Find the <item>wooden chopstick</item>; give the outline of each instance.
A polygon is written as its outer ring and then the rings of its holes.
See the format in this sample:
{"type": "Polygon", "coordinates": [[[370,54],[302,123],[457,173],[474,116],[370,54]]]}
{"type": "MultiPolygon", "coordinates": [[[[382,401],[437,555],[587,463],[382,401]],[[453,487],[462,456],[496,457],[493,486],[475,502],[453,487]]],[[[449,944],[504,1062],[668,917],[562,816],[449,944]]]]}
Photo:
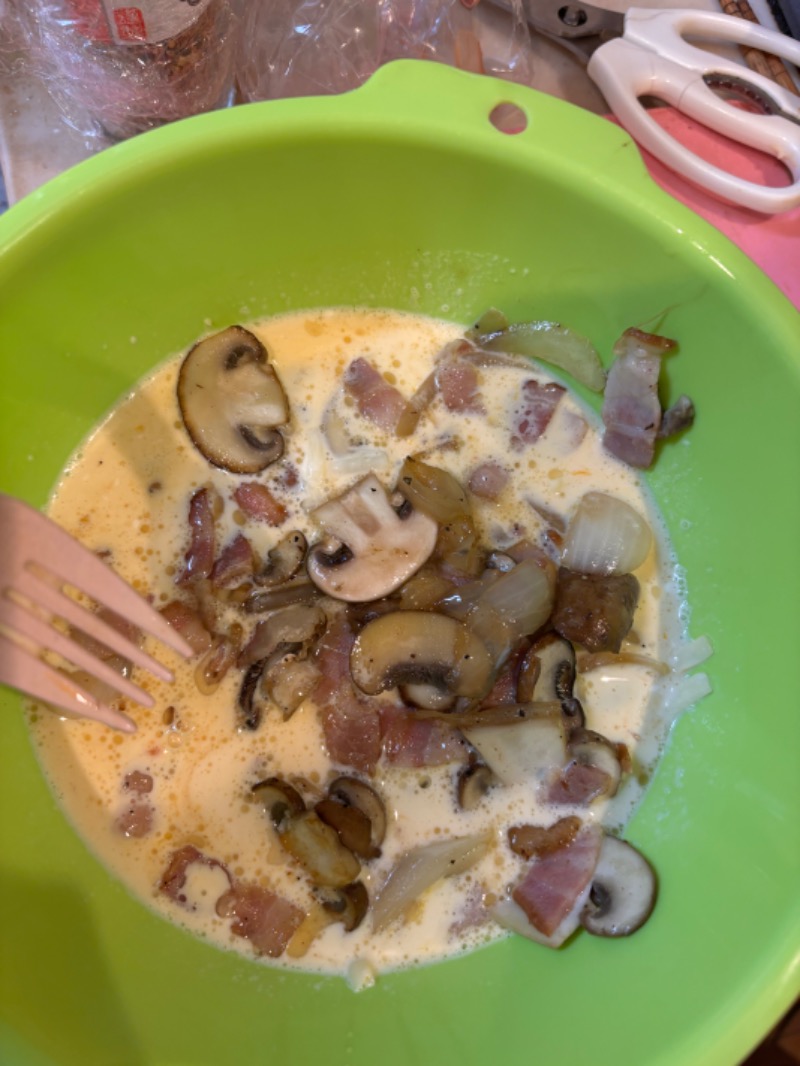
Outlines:
{"type": "MultiPolygon", "coordinates": [[[[742,45],[740,50],[746,63],[751,69],[796,94],[800,95],[800,91],[794,81],[786,66],[779,57],[768,54],[758,49],[742,45]]],[[[758,20],[748,0],[720,0],[720,5],[724,13],[756,23],[758,20]]]]}

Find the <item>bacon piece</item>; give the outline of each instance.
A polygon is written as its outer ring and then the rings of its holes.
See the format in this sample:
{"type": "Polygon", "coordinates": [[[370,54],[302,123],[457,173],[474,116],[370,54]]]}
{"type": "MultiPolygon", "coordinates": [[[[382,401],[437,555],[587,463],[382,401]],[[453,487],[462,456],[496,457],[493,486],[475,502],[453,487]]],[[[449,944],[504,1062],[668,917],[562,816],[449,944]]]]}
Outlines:
{"type": "Polygon", "coordinates": [[[238,533],[222,550],[215,562],[211,572],[211,583],[216,588],[224,588],[238,585],[252,578],[255,569],[256,557],[250,541],[242,533],[238,533]]]}
{"type": "Polygon", "coordinates": [[[167,868],[162,876],[158,887],[160,891],[174,901],[182,905],[187,905],[187,897],[183,893],[183,889],[186,883],[188,869],[194,862],[221,869],[233,886],[233,879],[225,864],[216,859],[207,856],[194,846],[189,844],[183,846],[172,853],[167,868]]]}
{"type": "Polygon", "coordinates": [[[361,415],[381,428],[393,432],[406,412],[407,402],[400,392],[386,381],[374,366],[362,356],[352,361],[344,372],[343,381],[345,389],[353,398],[361,415]]]}
{"type": "Polygon", "coordinates": [[[536,826],[528,824],[510,827],[507,836],[512,851],[528,860],[536,856],[542,856],[561,849],[570,843],[580,830],[582,824],[579,818],[573,815],[565,817],[546,827],[536,826]]]}
{"type": "Polygon", "coordinates": [[[231,931],[235,935],[249,940],[256,953],[275,958],[282,954],[291,938],[302,922],[305,916],[301,909],[271,891],[256,884],[237,881],[216,902],[216,912],[219,917],[232,918],[231,931]]]}
{"type": "Polygon", "coordinates": [[[145,836],[151,831],[153,824],[153,810],[149,803],[141,799],[138,795],[134,795],[124,809],[120,812],[115,821],[115,828],[127,838],[141,838],[145,836]]]}
{"type": "Polygon", "coordinates": [[[199,612],[181,600],[173,600],[160,609],[160,613],[169,624],[181,634],[196,654],[203,654],[210,649],[212,642],[212,635],[203,623],[199,612]]]}
{"type": "Polygon", "coordinates": [[[443,720],[417,718],[414,713],[403,708],[386,705],[380,711],[383,750],[388,762],[395,766],[416,768],[443,765],[454,762],[464,762],[466,755],[466,745],[461,733],[443,720]]]}
{"type": "Polygon", "coordinates": [[[216,538],[215,523],[215,512],[219,496],[212,487],[205,487],[198,490],[192,495],[189,506],[189,524],[191,536],[190,544],[185,554],[185,568],[177,580],[179,584],[185,584],[197,578],[206,578],[210,575],[214,562],[216,538]]]}
{"type": "Polygon", "coordinates": [[[123,790],[130,791],[140,794],[146,794],[151,792],[153,788],[153,780],[152,776],[139,770],[135,770],[128,773],[123,780],[123,790]]]}
{"type": "Polygon", "coordinates": [[[518,696],[517,692],[520,672],[526,655],[530,647],[530,641],[524,638],[510,654],[497,676],[489,693],[481,700],[480,707],[489,707],[516,703],[518,696]]]}
{"type": "Polygon", "coordinates": [[[318,709],[329,756],[336,762],[353,767],[365,773],[373,772],[381,753],[380,720],[374,705],[357,694],[352,683],[350,671],[350,654],[355,637],[344,615],[339,615],[331,624],[317,646],[316,661],[322,676],[312,697],[318,709]]]}
{"type": "Polygon", "coordinates": [[[597,797],[608,793],[610,775],[598,766],[576,762],[571,762],[551,785],[548,792],[548,801],[557,805],[569,805],[586,807],[597,797]]]}
{"type": "Polygon", "coordinates": [[[241,483],[233,493],[233,498],[242,511],[252,520],[266,523],[271,526],[279,526],[284,522],[287,516],[287,511],[285,507],[270,491],[263,483],[254,481],[241,483]]]}
{"type": "Polygon", "coordinates": [[[444,405],[449,411],[463,413],[485,414],[485,408],[480,396],[478,372],[475,366],[469,363],[449,362],[440,366],[436,373],[436,381],[444,405]]]}
{"type": "Polygon", "coordinates": [[[653,461],[655,443],[661,423],[662,410],[658,395],[658,384],[663,356],[676,346],[674,341],[635,329],[628,329],[614,346],[615,360],[608,373],[602,409],[602,419],[605,426],[603,445],[607,451],[630,465],[640,468],[648,468],[653,461]]]}
{"type": "Polygon", "coordinates": [[[522,879],[512,892],[512,898],[525,913],[532,925],[545,936],[550,937],[574,908],[580,896],[590,885],[598,860],[603,833],[597,826],[586,826],[565,846],[535,859],[522,879]]]}
{"type": "Polygon", "coordinates": [[[525,446],[535,443],[543,434],[547,428],[558,404],[566,391],[564,387],[555,383],[542,384],[537,379],[529,379],[522,384],[522,399],[514,413],[511,443],[513,448],[520,450],[525,446]]]}
{"type": "Polygon", "coordinates": [[[468,485],[470,491],[475,495],[485,499],[496,500],[509,482],[510,474],[502,465],[495,461],[487,461],[474,469],[469,478],[468,485]]]}

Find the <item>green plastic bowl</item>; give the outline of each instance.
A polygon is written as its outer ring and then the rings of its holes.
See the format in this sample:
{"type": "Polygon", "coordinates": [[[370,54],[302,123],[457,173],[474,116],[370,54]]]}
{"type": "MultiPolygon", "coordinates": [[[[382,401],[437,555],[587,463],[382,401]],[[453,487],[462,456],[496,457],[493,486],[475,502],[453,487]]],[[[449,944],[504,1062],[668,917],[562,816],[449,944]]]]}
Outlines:
{"type": "Polygon", "coordinates": [[[636,1066],[736,1063],[797,996],[800,952],[800,714],[800,551],[800,315],[733,245],[653,185],[630,138],[608,122],[523,88],[413,61],[385,67],[363,88],[347,96],[271,102],[188,120],[108,150],[28,197],[0,221],[1,489],[42,505],[72,449],[141,374],[213,326],[295,308],[351,304],[409,309],[467,322],[491,304],[514,316],[559,319],[592,338],[604,354],[625,326],[650,322],[681,341],[680,354],[670,362],[670,394],[687,391],[697,403],[698,423],[681,441],[664,446],[651,479],[688,578],[694,635],[708,634],[717,650],[708,667],[715,693],[682,720],[629,835],[654,862],[661,878],[660,902],[648,926],[629,940],[605,941],[583,936],[558,953],[513,938],[458,960],[382,977],[374,988],[355,995],[342,980],[284,973],[194,940],[135,902],[93,857],[56,807],[32,753],[17,696],[2,693],[0,798],[1,1062],[10,1066],[207,1066],[286,1061],[336,1066],[549,1063],[636,1066]],[[528,129],[514,137],[497,131],[488,115],[503,100],[524,110],[528,129]]]}

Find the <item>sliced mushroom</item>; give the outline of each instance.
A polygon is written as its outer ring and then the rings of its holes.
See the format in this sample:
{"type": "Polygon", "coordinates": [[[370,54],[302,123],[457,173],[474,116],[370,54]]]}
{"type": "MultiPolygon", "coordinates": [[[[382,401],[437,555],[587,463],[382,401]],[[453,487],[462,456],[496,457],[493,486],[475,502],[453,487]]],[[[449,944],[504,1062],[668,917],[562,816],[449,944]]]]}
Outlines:
{"type": "Polygon", "coordinates": [[[371,842],[371,824],[369,819],[359,808],[342,803],[330,797],[326,797],[315,804],[315,810],[320,819],[335,830],[342,844],[361,859],[372,859],[380,856],[380,849],[373,846],[371,842]]]}
{"type": "Polygon", "coordinates": [[[234,623],[227,634],[214,636],[211,647],[197,665],[194,675],[195,685],[202,694],[209,695],[215,691],[228,671],[234,664],[238,655],[241,641],[242,629],[240,625],[234,623]]]}
{"type": "Polygon", "coordinates": [[[270,656],[282,645],[297,645],[301,647],[308,647],[324,629],[327,621],[325,613],[319,606],[296,604],[275,611],[257,623],[250,640],[239,656],[238,665],[242,668],[246,668],[256,661],[265,659],[270,656]]]}
{"type": "Polygon", "coordinates": [[[546,783],[564,766],[567,759],[566,736],[561,713],[538,713],[524,717],[516,723],[472,727],[464,730],[465,735],[497,777],[505,785],[546,783]]]}
{"type": "Polygon", "coordinates": [[[277,777],[270,777],[253,785],[250,792],[262,802],[276,828],[280,828],[287,819],[301,813],[305,808],[305,803],[296,789],[288,783],[277,777]]]}
{"type": "Polygon", "coordinates": [[[653,910],[657,893],[657,881],[655,873],[647,859],[628,842],[608,835],[604,837],[588,900],[581,914],[581,924],[590,934],[608,937],[623,937],[635,932],[646,922],[653,910]]]}
{"type": "Polygon", "coordinates": [[[609,781],[603,794],[611,797],[615,795],[619,787],[622,771],[619,752],[615,744],[599,733],[586,729],[577,729],[569,736],[568,753],[575,762],[581,765],[594,767],[606,774],[609,781]]]}
{"type": "Polygon", "coordinates": [[[203,456],[214,465],[235,473],[257,473],[282,456],[284,443],[278,428],[289,420],[289,409],[286,395],[262,343],[252,333],[236,324],[201,340],[190,349],[181,366],[177,386],[177,397],[182,418],[191,439],[203,456]]]}
{"type": "Polygon", "coordinates": [[[404,702],[414,707],[430,710],[444,712],[449,711],[455,704],[457,698],[455,694],[448,691],[443,691],[439,686],[432,684],[415,683],[399,686],[399,693],[404,702]]]}
{"type": "Polygon", "coordinates": [[[356,929],[362,922],[367,913],[369,906],[369,898],[367,890],[361,880],[339,888],[333,888],[326,886],[318,889],[315,893],[325,911],[333,916],[334,920],[341,921],[346,932],[350,932],[356,929]]]}
{"type": "Polygon", "coordinates": [[[399,685],[432,685],[444,692],[479,700],[488,690],[492,681],[493,667],[492,658],[481,640],[464,624],[448,616],[426,611],[397,611],[376,619],[365,626],[359,634],[352,649],[350,661],[352,678],[361,690],[371,695],[399,685]]]}
{"type": "Polygon", "coordinates": [[[319,590],[313,582],[303,579],[295,578],[281,585],[264,590],[254,591],[247,599],[244,604],[244,608],[247,613],[264,613],[295,604],[310,604],[319,598],[319,590]]]}
{"type": "Polygon", "coordinates": [[[336,778],[330,785],[328,791],[329,796],[338,802],[361,811],[369,821],[371,834],[370,843],[373,850],[379,849],[385,837],[387,825],[386,811],[382,799],[372,787],[357,778],[345,775],[336,778]]]}
{"type": "Polygon", "coordinates": [[[489,767],[484,763],[474,761],[465,767],[459,772],[457,780],[457,796],[459,807],[463,810],[471,811],[477,809],[481,804],[484,798],[493,786],[499,782],[489,767]]]}
{"type": "Polygon", "coordinates": [[[254,575],[254,580],[257,585],[273,588],[282,584],[292,578],[298,572],[305,558],[307,547],[306,539],[302,532],[294,530],[281,539],[275,547],[268,552],[266,561],[261,570],[254,575]]]}
{"type": "Polygon", "coordinates": [[[438,530],[437,522],[421,512],[403,505],[400,514],[393,508],[386,491],[374,474],[369,474],[341,496],[322,505],[312,513],[330,539],[312,548],[308,556],[307,569],[312,582],[325,593],[339,600],[362,602],[380,598],[398,588],[427,561],[434,549],[438,530]]]}
{"type": "Polygon", "coordinates": [[[354,881],[360,873],[360,863],[353,853],[342,844],[336,831],[322,820],[314,810],[306,810],[285,820],[279,831],[279,838],[282,845],[306,870],[316,884],[342,887],[354,881]]]}
{"type": "Polygon", "coordinates": [[[568,729],[583,726],[585,718],[580,702],[573,694],[576,671],[576,659],[574,649],[569,641],[554,633],[548,633],[534,644],[526,654],[520,672],[518,684],[518,699],[524,702],[557,700],[561,705],[568,729]]]}
{"type": "Polygon", "coordinates": [[[282,713],[286,721],[309,698],[317,686],[322,675],[318,667],[309,659],[299,659],[291,654],[283,658],[271,669],[262,673],[262,689],[282,713]]]}
{"type": "Polygon", "coordinates": [[[258,697],[258,688],[264,666],[264,660],[259,660],[248,667],[243,678],[239,692],[237,706],[238,727],[254,731],[260,726],[264,708],[258,697]]]}

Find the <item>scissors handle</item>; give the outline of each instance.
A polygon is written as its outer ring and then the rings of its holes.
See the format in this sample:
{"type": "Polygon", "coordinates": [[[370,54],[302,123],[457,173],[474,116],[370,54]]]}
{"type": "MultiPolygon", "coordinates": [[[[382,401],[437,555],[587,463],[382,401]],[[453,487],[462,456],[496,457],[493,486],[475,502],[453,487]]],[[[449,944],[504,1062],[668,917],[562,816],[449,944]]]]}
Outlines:
{"type": "Polygon", "coordinates": [[[641,145],[686,179],[728,200],[763,213],[778,213],[800,205],[800,99],[773,82],[735,63],[686,43],[683,35],[755,46],[800,64],[800,43],[743,20],[720,14],[679,9],[662,11],[631,9],[626,16],[624,36],[597,49],[589,64],[589,72],[622,124],[641,145]],[[661,128],[639,101],[644,95],[659,98],[687,115],[741,143],[770,154],[783,163],[792,175],[792,185],[778,188],[764,186],[738,178],[696,156],[661,128]],[[757,114],[730,106],[706,85],[702,76],[712,73],[754,86],[775,103],[776,109],[798,120],[777,114],[757,114]]]}

